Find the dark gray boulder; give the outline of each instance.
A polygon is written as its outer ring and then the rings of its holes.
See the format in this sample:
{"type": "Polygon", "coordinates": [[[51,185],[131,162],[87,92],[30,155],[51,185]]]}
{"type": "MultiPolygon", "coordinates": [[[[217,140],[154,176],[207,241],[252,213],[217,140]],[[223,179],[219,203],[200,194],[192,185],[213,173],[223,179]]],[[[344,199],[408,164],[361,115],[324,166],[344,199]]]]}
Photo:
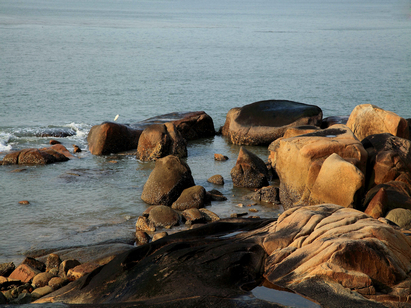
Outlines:
{"type": "Polygon", "coordinates": [[[319,107],[291,101],[283,100],[267,100],[257,102],[238,108],[231,109],[227,114],[225,123],[222,129],[222,134],[227,137],[233,144],[246,145],[267,145],[282,136],[288,127],[304,125],[311,125],[320,126],[322,118],[322,111],[319,107]]]}

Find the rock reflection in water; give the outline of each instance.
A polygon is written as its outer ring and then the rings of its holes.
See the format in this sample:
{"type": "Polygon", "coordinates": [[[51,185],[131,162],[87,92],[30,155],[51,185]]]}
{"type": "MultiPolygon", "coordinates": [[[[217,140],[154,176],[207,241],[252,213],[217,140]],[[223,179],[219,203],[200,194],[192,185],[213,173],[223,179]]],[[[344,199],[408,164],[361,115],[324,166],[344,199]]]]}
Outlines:
{"type": "Polygon", "coordinates": [[[261,300],[267,301],[273,303],[275,303],[289,307],[310,308],[320,308],[320,305],[290,290],[273,284],[265,280],[261,285],[255,288],[251,291],[253,296],[261,300]]]}

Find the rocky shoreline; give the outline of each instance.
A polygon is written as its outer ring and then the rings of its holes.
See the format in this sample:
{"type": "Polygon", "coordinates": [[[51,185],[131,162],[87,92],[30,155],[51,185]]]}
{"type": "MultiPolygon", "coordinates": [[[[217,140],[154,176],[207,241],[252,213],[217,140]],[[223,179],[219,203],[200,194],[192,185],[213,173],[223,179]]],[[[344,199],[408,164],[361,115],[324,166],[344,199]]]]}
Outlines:
{"type": "MultiPolygon", "coordinates": [[[[103,123],[92,128],[88,136],[89,150],[94,156],[133,150],[139,160],[156,162],[142,192],[141,199],[151,206],[136,220],[135,246],[117,243],[56,251],[42,256],[28,257],[17,267],[12,263],[0,264],[0,304],[19,304],[76,305],[132,307],[208,307],[215,304],[224,307],[284,307],[276,301],[249,297],[254,288],[261,285],[277,286],[303,295],[322,307],[411,307],[411,232],[411,147],[409,121],[393,113],[369,104],[357,106],[348,117],[331,117],[323,120],[321,108],[296,102],[271,100],[258,102],[230,110],[220,132],[232,144],[269,146],[268,163],[264,161],[242,146],[230,174],[234,186],[256,190],[248,197],[252,200],[281,204],[285,211],[276,219],[263,219],[255,216],[251,207],[243,209],[248,218],[230,217],[221,218],[206,208],[209,203],[225,199],[217,190],[208,191],[197,185],[186,162],[187,144],[190,140],[213,136],[215,131],[212,119],[203,112],[175,113],[152,118],[137,124],[103,123]],[[175,232],[174,225],[187,225],[187,231],[175,232]],[[279,181],[279,187],[269,185],[273,177],[279,181]]],[[[60,144],[43,149],[27,149],[5,155],[1,165],[47,164],[77,158],[60,144]]],[[[224,178],[217,174],[208,180],[218,185],[224,185],[224,178]]],[[[223,153],[215,153],[215,160],[227,161],[223,153]]]]}

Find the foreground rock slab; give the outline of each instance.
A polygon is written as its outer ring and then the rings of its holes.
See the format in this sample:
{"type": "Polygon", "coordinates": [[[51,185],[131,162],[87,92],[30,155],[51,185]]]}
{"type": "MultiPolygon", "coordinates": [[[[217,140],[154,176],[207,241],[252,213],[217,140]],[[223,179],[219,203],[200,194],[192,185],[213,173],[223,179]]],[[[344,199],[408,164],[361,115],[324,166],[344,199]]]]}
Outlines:
{"type": "MultiPolygon", "coordinates": [[[[329,286],[339,284],[340,288],[332,287],[337,291],[342,287],[350,289],[369,298],[383,301],[388,298],[387,294],[393,297],[400,295],[409,296],[411,289],[403,290],[404,284],[411,283],[409,273],[411,269],[411,240],[399,231],[359,211],[345,208],[335,205],[325,204],[323,205],[290,209],[282,214],[275,223],[270,226],[269,235],[265,237],[263,245],[268,255],[264,276],[272,283],[299,291],[303,289],[307,292],[306,288],[307,282],[314,283],[320,279],[327,282],[329,286]]],[[[318,296],[307,295],[323,304],[324,300],[318,296]]]]}
{"type": "Polygon", "coordinates": [[[7,154],[3,159],[2,164],[5,165],[12,165],[16,164],[23,165],[43,165],[67,161],[71,158],[74,158],[74,156],[70,154],[66,148],[60,144],[56,144],[48,148],[37,149],[31,148],[7,154]]]}
{"type": "Polygon", "coordinates": [[[223,136],[227,136],[230,141],[234,144],[243,145],[267,145],[278,138],[283,136],[284,132],[288,127],[304,125],[311,125],[320,126],[322,118],[322,111],[319,107],[291,101],[283,100],[269,100],[252,103],[239,108],[233,108],[227,114],[225,123],[222,129],[223,136]]]}

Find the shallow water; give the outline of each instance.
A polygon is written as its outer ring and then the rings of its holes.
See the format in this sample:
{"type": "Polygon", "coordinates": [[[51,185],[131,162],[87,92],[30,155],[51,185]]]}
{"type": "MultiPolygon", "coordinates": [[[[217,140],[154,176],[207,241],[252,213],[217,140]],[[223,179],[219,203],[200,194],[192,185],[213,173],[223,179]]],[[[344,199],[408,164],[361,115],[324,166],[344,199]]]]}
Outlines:
{"type": "MultiPolygon", "coordinates": [[[[231,108],[266,99],[286,99],[319,106],[326,116],[348,115],[356,105],[369,102],[407,118],[411,118],[411,25],[409,1],[319,1],[315,2],[278,0],[240,1],[151,1],[129,0],[118,1],[4,0],[0,5],[0,159],[8,152],[25,148],[47,146],[51,137],[41,137],[46,132],[64,132],[73,136],[57,138],[70,150],[75,143],[83,149],[78,159],[46,166],[2,167],[0,171],[0,262],[20,260],[26,251],[44,248],[84,245],[132,235],[135,221],[147,206],[140,199],[142,188],[153,167],[153,163],[141,163],[132,156],[115,155],[96,157],[88,153],[86,138],[91,127],[119,115],[118,123],[133,123],[154,116],[171,112],[205,110],[214,120],[216,130],[223,125],[226,113],[231,108]],[[29,200],[31,205],[18,205],[19,200],[29,200]],[[10,172],[17,168],[25,168],[23,172],[10,172]]],[[[192,170],[195,182],[207,189],[217,188],[229,198],[227,202],[213,202],[209,209],[224,217],[234,212],[248,211],[247,203],[241,197],[249,191],[233,188],[229,174],[240,148],[229,144],[221,137],[217,137],[190,142],[187,161],[192,170]],[[215,174],[222,174],[227,183],[222,187],[215,187],[205,180],[215,174]],[[216,162],[213,158],[214,153],[226,154],[230,159],[226,162],[216,162]]],[[[258,215],[264,217],[278,216],[281,208],[257,205],[258,215]]],[[[251,151],[267,161],[267,148],[251,147],[251,151]]]]}

